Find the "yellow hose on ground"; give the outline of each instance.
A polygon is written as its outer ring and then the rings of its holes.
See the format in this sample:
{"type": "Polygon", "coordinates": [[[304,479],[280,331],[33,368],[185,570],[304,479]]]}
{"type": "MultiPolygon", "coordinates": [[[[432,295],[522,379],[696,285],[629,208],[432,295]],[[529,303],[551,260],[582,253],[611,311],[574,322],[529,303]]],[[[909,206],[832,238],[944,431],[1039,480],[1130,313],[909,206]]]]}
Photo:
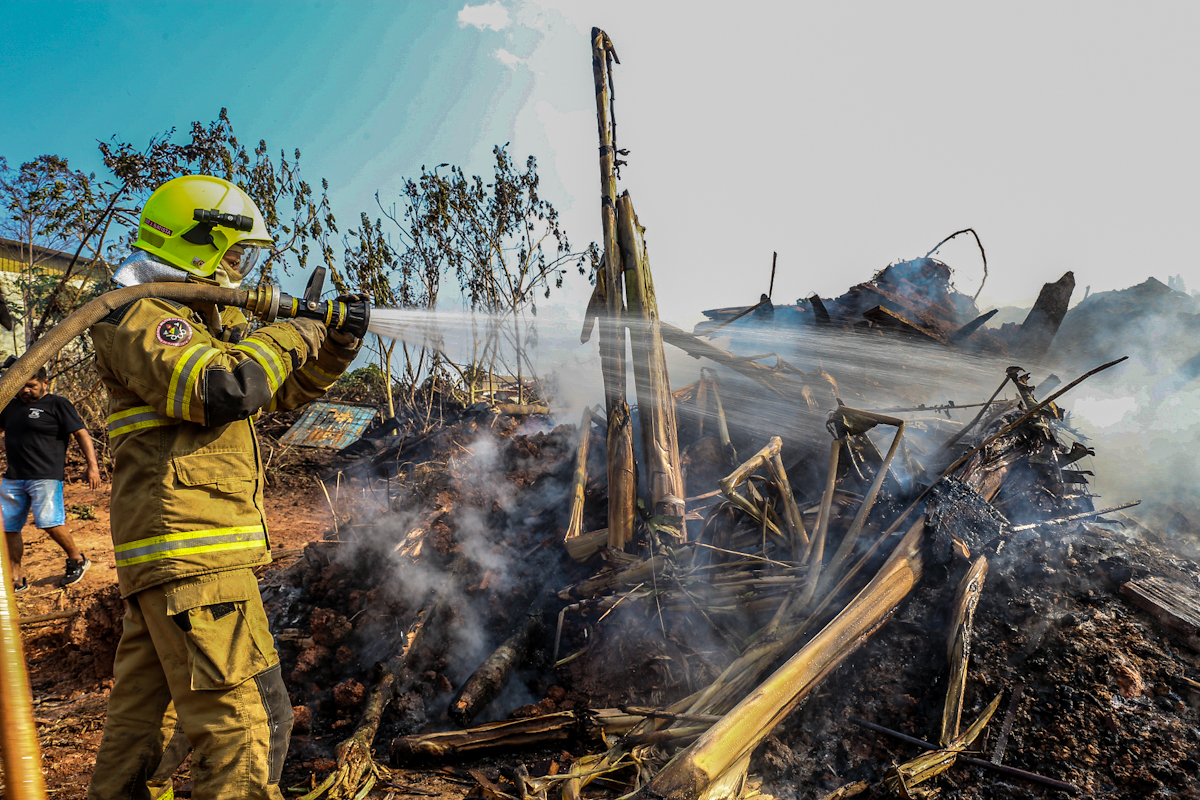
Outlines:
{"type": "MultiPolygon", "coordinates": [[[[20,635],[19,622],[6,543],[0,538],[0,761],[3,765],[6,797],[16,800],[45,800],[45,790],[41,767],[41,757],[32,710],[32,698],[20,635]]],[[[109,292],[84,305],[49,331],[0,377],[0,409],[6,407],[25,383],[48,361],[73,339],[117,308],[144,297],[155,297],[183,302],[207,302],[245,308],[256,298],[252,292],[191,283],[150,283],[109,292]]]]}

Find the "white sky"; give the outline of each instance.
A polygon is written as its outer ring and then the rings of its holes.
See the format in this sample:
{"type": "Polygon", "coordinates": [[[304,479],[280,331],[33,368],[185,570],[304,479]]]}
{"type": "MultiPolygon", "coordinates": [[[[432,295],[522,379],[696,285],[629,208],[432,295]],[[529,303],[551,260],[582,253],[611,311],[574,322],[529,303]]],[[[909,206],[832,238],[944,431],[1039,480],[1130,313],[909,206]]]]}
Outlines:
{"type": "MultiPolygon", "coordinates": [[[[356,227],[360,210],[377,217],[374,195],[393,203],[404,179],[444,161],[487,175],[492,146],[508,141],[513,159],[537,155],[544,197],[558,205],[575,246],[600,238],[597,140],[588,33],[594,24],[608,31],[623,62],[616,70],[618,145],[632,150],[622,175],[647,234],[663,316],[687,325],[705,308],[753,303],[768,286],[772,250],[780,252],[775,300],[840,293],[893,261],[920,256],[952,231],[974,226],[988,251],[991,274],[980,302],[1029,303],[1044,282],[1074,269],[1078,296],[1178,274],[1200,290],[1200,266],[1190,234],[1198,207],[1198,6],[1181,3],[729,2],[529,0],[370,2],[208,0],[205,13],[221,25],[146,27],[162,8],[148,0],[1,2],[12,36],[0,55],[0,95],[22,113],[0,130],[0,151],[13,167],[46,152],[67,156],[74,167],[101,171],[94,142],[113,136],[140,145],[172,125],[182,132],[227,106],[240,138],[304,152],[304,177],[330,180],[330,198],[342,228],[356,227]]],[[[973,240],[960,238],[940,252],[963,290],[974,294],[982,272],[973,240]]],[[[581,314],[588,288],[575,279],[559,297],[563,313],[581,314]]]]}
{"type": "MultiPolygon", "coordinates": [[[[581,241],[599,238],[597,143],[587,34],[593,24],[607,30],[622,61],[615,75],[618,145],[631,150],[621,187],[630,191],[647,234],[663,316],[689,321],[700,308],[751,303],[768,287],[772,250],[780,252],[775,300],[788,303],[808,293],[837,294],[894,260],[921,256],[951,231],[974,226],[988,251],[990,275],[980,303],[1029,303],[1044,282],[1074,269],[1078,293],[1123,288],[1153,277],[1182,274],[1190,288],[1200,288],[1200,266],[1189,233],[1197,214],[1197,81],[1200,53],[1193,42],[1199,12],[1193,4],[1031,3],[790,3],[688,4],[619,0],[600,5],[554,0],[523,0],[462,11],[494,27],[504,9],[510,24],[483,32],[498,65],[532,73],[532,87],[513,120],[514,142],[546,137],[553,156],[540,162],[561,180],[567,227],[581,241]]],[[[956,269],[956,282],[969,295],[977,290],[982,267],[973,239],[961,237],[938,254],[956,269]]]]}

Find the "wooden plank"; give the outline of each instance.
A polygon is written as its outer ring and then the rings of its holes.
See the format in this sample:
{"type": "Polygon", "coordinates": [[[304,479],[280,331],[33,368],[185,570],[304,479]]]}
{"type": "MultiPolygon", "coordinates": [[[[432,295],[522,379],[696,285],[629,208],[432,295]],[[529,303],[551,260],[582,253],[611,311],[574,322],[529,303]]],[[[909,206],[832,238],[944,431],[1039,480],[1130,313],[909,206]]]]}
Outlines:
{"type": "Polygon", "coordinates": [[[1123,583],[1120,589],[1121,594],[1151,615],[1169,629],[1190,649],[1200,652],[1200,594],[1195,589],[1154,576],[1123,583]]]}
{"type": "Polygon", "coordinates": [[[949,341],[939,333],[910,320],[899,314],[881,305],[863,312],[862,317],[884,327],[901,331],[945,345],[949,345],[949,341]]]}

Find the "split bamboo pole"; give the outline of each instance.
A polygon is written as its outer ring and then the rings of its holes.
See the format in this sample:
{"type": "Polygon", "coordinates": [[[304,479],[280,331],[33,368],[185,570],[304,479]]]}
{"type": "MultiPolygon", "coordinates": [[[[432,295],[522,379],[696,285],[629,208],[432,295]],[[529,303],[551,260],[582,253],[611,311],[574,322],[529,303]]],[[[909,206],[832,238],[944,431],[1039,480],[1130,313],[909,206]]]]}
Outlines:
{"type": "Polygon", "coordinates": [[[719,382],[715,370],[710,377],[710,385],[715,402],[718,426],[718,434],[721,445],[730,453],[733,460],[737,461],[737,454],[732,444],[727,421],[719,388],[719,382]]]}
{"type": "Polygon", "coordinates": [[[887,454],[878,468],[875,476],[851,525],[830,562],[827,574],[826,583],[837,579],[844,563],[850,555],[869,514],[873,507],[904,433],[905,424],[902,419],[872,412],[853,409],[843,406],[834,413],[841,418],[843,426],[849,429],[851,433],[864,433],[879,423],[894,426],[897,430],[887,454]]]}
{"type": "Polygon", "coordinates": [[[675,409],[661,335],[655,291],[644,241],[644,228],[639,224],[629,193],[625,191],[617,200],[618,234],[622,262],[626,271],[624,276],[630,325],[629,329],[643,449],[643,467],[650,508],[655,515],[683,516],[684,512],[684,497],[675,409]]]}
{"type": "Polygon", "coordinates": [[[600,316],[600,348],[607,410],[610,420],[618,401],[625,399],[625,336],[621,323],[623,299],[622,284],[623,272],[617,235],[616,188],[614,134],[610,116],[611,90],[609,79],[609,58],[619,62],[611,41],[603,30],[593,27],[591,37],[593,75],[595,88],[598,126],[603,250],[606,314],[600,316]]]}
{"type": "Polygon", "coordinates": [[[603,243],[603,274],[606,313],[600,316],[600,354],[605,393],[607,425],[609,494],[609,543],[621,547],[631,539],[636,509],[637,482],[633,467],[632,429],[626,397],[626,350],[621,256],[617,236],[616,189],[614,131],[611,116],[611,62],[619,63],[612,42],[603,30],[593,27],[591,37],[592,61],[597,110],[603,243]]]}
{"type": "Polygon", "coordinates": [[[964,576],[957,590],[954,606],[954,615],[949,635],[947,656],[951,671],[943,712],[938,743],[943,748],[949,747],[958,736],[967,676],[974,614],[979,602],[988,569],[987,557],[980,556],[973,563],[964,576]]]}
{"type": "Polygon", "coordinates": [[[954,765],[960,753],[975,742],[995,713],[1002,695],[998,694],[984,710],[982,715],[968,729],[941,749],[927,752],[908,762],[890,768],[885,775],[884,784],[891,792],[903,798],[913,798],[926,796],[912,789],[918,785],[945,771],[954,765]]]}
{"type": "Polygon", "coordinates": [[[922,571],[920,548],[924,526],[918,523],[906,534],[874,579],[815,637],[689,747],[669,763],[653,780],[632,796],[640,800],[667,798],[674,800],[723,800],[738,797],[731,791],[743,785],[750,754],[784,717],[823,679],[862,644],[889,618],[920,578],[922,571]]]}
{"type": "Polygon", "coordinates": [[[608,547],[617,550],[623,550],[625,544],[632,541],[636,514],[637,478],[633,447],[632,426],[628,405],[622,396],[609,414],[607,441],[607,473],[609,498],[608,547]]]}
{"type": "Polygon", "coordinates": [[[565,539],[570,540],[582,535],[583,514],[586,491],[587,475],[587,466],[591,436],[591,409],[585,407],[580,425],[580,442],[578,448],[575,469],[572,480],[571,495],[571,511],[565,539]]]}
{"type": "Polygon", "coordinates": [[[735,355],[700,338],[668,323],[660,322],[660,329],[663,340],[668,343],[683,350],[695,358],[704,357],[740,373],[758,382],[774,394],[785,399],[799,398],[805,387],[804,383],[795,377],[735,355]]]}

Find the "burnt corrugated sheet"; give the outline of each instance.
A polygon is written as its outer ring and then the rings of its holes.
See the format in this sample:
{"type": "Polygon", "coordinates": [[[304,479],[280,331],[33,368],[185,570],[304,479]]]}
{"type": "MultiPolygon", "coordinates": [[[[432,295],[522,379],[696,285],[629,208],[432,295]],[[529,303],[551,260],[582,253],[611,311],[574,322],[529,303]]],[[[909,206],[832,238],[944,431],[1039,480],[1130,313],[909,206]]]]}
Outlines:
{"type": "Polygon", "coordinates": [[[334,402],[316,401],[309,404],[300,418],[281,438],[281,444],[341,449],[358,440],[377,413],[374,407],[334,402]]]}

